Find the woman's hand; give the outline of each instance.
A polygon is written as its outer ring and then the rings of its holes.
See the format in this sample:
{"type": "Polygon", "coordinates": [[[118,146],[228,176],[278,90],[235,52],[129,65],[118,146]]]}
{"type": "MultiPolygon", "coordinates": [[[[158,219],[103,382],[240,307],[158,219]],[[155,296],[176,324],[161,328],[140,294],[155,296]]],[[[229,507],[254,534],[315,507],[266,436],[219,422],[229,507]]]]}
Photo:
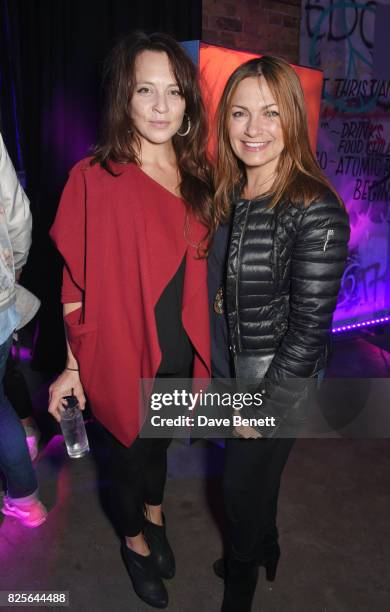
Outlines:
{"type": "Polygon", "coordinates": [[[84,410],[85,406],[86,400],[78,371],[71,371],[65,369],[62,373],[49,387],[49,405],[48,410],[51,415],[55,418],[57,422],[61,422],[61,416],[67,401],[63,399],[66,396],[73,394],[77,398],[81,410],[84,410]]]}
{"type": "MultiPolygon", "coordinates": [[[[233,437],[237,438],[252,439],[257,439],[263,436],[253,428],[249,426],[245,425],[238,425],[233,427],[233,431],[232,433],[233,437]]],[[[233,413],[239,415],[240,415],[240,411],[234,410],[233,413]]]]}
{"type": "Polygon", "coordinates": [[[251,439],[255,439],[262,438],[262,435],[253,428],[249,426],[245,426],[241,425],[239,426],[235,426],[233,429],[233,437],[238,438],[251,439]]]}

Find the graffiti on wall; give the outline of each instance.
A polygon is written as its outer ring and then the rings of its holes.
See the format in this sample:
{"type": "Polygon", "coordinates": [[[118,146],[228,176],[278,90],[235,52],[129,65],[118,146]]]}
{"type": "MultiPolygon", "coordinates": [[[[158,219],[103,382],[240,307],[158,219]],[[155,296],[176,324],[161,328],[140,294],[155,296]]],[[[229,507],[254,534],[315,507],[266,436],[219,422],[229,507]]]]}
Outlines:
{"type": "Polygon", "coordinates": [[[317,147],[318,162],[345,202],[349,212],[352,229],[349,260],[344,276],[334,322],[353,321],[390,311],[390,80],[375,77],[374,54],[377,5],[374,1],[361,2],[355,1],[311,0],[302,2],[300,64],[324,70],[320,124],[317,147]]]}

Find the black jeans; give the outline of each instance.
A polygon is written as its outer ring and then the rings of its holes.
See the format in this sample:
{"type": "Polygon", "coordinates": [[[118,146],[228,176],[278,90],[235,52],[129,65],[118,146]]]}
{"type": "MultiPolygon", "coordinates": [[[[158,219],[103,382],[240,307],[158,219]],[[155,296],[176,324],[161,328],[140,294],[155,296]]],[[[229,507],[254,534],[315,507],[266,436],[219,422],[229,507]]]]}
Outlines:
{"type": "Polygon", "coordinates": [[[230,543],[229,556],[240,561],[254,561],[261,556],[265,539],[277,538],[276,518],[278,497],[282,472],[287,460],[295,439],[288,438],[256,439],[233,439],[226,439],[225,465],[223,479],[223,487],[226,513],[228,520],[230,543]]]}
{"type": "Polygon", "coordinates": [[[110,504],[115,525],[122,537],[134,537],[142,531],[144,524],[144,504],[157,505],[162,504],[167,472],[167,450],[171,441],[170,439],[154,439],[137,437],[130,447],[125,447],[109,432],[100,425],[99,446],[100,444],[99,455],[104,457],[103,477],[108,490],[110,504]]]}
{"type": "MultiPolygon", "coordinates": [[[[172,438],[157,438],[137,437],[130,447],[126,447],[99,423],[98,428],[100,434],[97,440],[96,457],[99,463],[105,483],[108,489],[110,504],[115,525],[121,536],[134,537],[142,531],[145,522],[144,511],[145,504],[156,506],[162,504],[167,474],[167,451],[172,438]]],[[[174,374],[157,374],[156,381],[163,379],[165,382],[164,391],[175,390],[174,379],[188,379],[192,368],[192,352],[188,361],[184,364],[181,371],[174,374]]]]}

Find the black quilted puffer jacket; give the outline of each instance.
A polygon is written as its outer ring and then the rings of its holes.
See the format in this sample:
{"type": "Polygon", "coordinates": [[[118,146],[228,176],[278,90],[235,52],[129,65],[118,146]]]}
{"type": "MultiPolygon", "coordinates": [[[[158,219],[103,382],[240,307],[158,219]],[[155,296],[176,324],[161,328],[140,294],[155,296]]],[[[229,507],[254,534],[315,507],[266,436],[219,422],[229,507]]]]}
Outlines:
{"type": "Polygon", "coordinates": [[[348,215],[328,189],[321,198],[307,207],[292,205],[267,208],[268,198],[238,201],[235,206],[227,266],[226,287],[226,305],[231,343],[237,378],[261,381],[262,405],[257,408],[251,406],[242,410],[244,417],[275,417],[275,427],[255,427],[266,437],[282,435],[279,427],[304,421],[304,407],[307,390],[304,379],[314,378],[325,365],[325,352],[347,255],[347,246],[350,233],[348,215]]]}

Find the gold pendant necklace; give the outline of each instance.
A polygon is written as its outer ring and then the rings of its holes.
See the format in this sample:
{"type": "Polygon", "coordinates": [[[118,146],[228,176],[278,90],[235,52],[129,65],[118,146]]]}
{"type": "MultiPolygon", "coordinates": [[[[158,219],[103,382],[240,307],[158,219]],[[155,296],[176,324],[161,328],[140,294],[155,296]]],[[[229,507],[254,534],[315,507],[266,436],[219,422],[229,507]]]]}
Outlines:
{"type": "Polygon", "coordinates": [[[220,314],[220,315],[224,313],[223,304],[223,287],[220,287],[217,291],[214,301],[214,310],[216,314],[220,314]]]}

